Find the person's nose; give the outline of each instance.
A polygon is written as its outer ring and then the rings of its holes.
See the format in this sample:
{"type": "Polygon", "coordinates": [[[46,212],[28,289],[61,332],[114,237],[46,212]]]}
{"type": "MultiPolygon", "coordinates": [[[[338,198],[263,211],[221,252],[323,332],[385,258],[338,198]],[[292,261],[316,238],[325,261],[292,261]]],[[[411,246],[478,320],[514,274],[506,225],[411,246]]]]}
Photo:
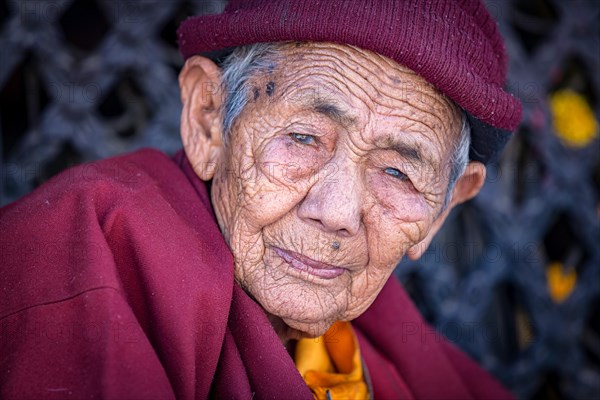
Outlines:
{"type": "Polygon", "coordinates": [[[338,234],[346,237],[355,235],[359,231],[361,220],[361,199],[362,187],[358,171],[348,162],[340,163],[333,160],[323,169],[329,173],[319,173],[319,177],[309,190],[298,210],[298,217],[313,224],[317,224],[319,228],[327,232],[338,234]]]}

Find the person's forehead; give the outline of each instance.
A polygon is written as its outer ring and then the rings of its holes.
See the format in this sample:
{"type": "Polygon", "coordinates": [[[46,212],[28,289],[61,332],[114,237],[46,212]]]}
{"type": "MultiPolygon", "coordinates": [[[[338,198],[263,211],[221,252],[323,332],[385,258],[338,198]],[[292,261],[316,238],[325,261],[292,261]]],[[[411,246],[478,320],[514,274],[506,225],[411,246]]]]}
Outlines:
{"type": "Polygon", "coordinates": [[[354,83],[362,87],[366,92],[370,89],[377,91],[388,91],[391,97],[409,98],[418,96],[422,99],[426,97],[434,97],[443,103],[451,107],[455,107],[451,101],[426,80],[410,69],[382,55],[352,46],[333,43],[310,42],[297,46],[286,44],[280,45],[280,55],[275,62],[286,77],[293,81],[295,77],[299,79],[313,76],[326,75],[336,79],[341,84],[349,84],[354,83]]]}

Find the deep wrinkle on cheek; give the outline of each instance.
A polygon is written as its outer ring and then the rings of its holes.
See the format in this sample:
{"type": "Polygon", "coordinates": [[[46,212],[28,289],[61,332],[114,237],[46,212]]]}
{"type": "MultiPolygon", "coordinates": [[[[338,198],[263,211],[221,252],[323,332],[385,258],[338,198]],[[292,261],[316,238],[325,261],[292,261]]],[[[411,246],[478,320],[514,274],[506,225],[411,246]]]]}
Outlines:
{"type": "Polygon", "coordinates": [[[301,190],[301,181],[314,172],[315,165],[319,165],[318,160],[309,157],[306,150],[301,150],[297,144],[293,143],[289,137],[281,135],[270,138],[260,153],[257,153],[257,162],[260,167],[262,173],[267,176],[272,183],[279,185],[286,190],[292,190],[296,191],[301,190]]]}
{"type": "Polygon", "coordinates": [[[382,172],[371,172],[371,176],[368,181],[369,187],[378,204],[383,208],[389,216],[398,221],[410,223],[422,221],[429,215],[429,208],[422,194],[417,191],[413,188],[408,188],[409,182],[389,182],[394,178],[387,176],[382,172]]]}

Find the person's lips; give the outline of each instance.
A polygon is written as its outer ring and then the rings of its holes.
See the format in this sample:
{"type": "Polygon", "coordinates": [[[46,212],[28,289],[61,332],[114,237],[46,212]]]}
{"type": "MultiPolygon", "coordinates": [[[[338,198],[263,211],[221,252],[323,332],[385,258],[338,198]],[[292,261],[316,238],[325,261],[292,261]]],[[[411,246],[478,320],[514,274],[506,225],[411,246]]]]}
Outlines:
{"type": "Polygon", "coordinates": [[[324,263],[311,259],[300,254],[289,250],[284,250],[274,246],[272,249],[292,267],[300,271],[325,279],[334,279],[342,274],[347,270],[344,268],[324,263]]]}

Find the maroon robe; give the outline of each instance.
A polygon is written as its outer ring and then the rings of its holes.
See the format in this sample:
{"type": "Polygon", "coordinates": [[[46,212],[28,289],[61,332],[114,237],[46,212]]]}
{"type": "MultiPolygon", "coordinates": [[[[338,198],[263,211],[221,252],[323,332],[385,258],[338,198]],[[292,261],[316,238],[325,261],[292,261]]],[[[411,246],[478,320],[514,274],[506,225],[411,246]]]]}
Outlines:
{"type": "MultiPolygon", "coordinates": [[[[281,398],[313,398],[259,305],[233,281],[233,258],[216,224],[205,185],[195,174],[181,151],[173,160],[158,151],[144,150],[132,154],[70,169],[20,200],[0,210],[0,398],[172,398],[187,399],[212,397],[240,399],[281,398]]],[[[422,330],[429,328],[394,277],[390,279],[372,307],[353,323],[377,398],[511,398],[511,394],[446,340],[423,341],[422,330]]]]}

